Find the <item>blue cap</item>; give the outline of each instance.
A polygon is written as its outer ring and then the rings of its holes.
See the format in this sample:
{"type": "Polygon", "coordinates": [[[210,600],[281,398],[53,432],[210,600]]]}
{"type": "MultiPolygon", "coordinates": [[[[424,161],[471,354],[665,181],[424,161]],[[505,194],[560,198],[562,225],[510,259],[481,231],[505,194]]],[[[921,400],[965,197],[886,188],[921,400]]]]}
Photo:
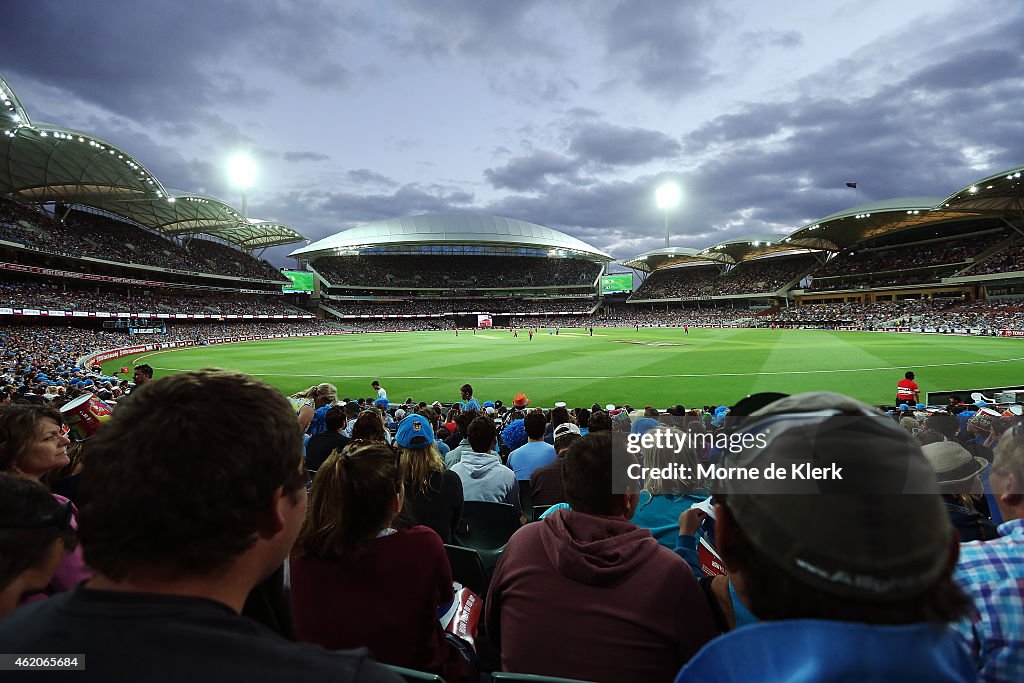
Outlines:
{"type": "Polygon", "coordinates": [[[412,449],[425,448],[431,445],[435,441],[435,436],[429,421],[421,415],[413,414],[403,419],[398,428],[395,439],[399,446],[412,449]]]}
{"type": "Polygon", "coordinates": [[[386,398],[379,398],[373,401],[373,405],[384,408],[385,410],[389,408],[389,400],[386,398]]]}
{"type": "Polygon", "coordinates": [[[648,417],[642,417],[633,422],[630,430],[632,434],[643,434],[650,430],[658,427],[660,423],[656,419],[648,417]]]}
{"type": "Polygon", "coordinates": [[[926,409],[926,405],[921,403],[919,403],[915,405],[917,410],[922,410],[926,409]]]}
{"type": "Polygon", "coordinates": [[[909,404],[903,403],[905,404],[900,404],[899,409],[902,411],[909,411],[910,409],[909,404]]]}
{"type": "Polygon", "coordinates": [[[482,405],[484,409],[485,408],[491,407],[495,407],[495,403],[492,401],[485,401],[482,405]]]}

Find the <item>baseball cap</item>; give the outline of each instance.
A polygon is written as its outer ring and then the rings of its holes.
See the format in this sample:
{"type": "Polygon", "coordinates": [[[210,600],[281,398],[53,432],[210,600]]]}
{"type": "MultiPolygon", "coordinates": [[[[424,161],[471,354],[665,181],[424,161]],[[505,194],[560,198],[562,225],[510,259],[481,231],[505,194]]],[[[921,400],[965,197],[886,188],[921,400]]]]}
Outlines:
{"type": "Polygon", "coordinates": [[[396,443],[403,448],[415,449],[428,447],[434,442],[435,436],[429,421],[421,415],[411,414],[401,421],[395,436],[396,443]]]}
{"type": "Polygon", "coordinates": [[[375,400],[374,399],[373,404],[378,407],[384,408],[385,410],[389,408],[389,400],[385,398],[379,398],[375,400]]]}
{"type": "Polygon", "coordinates": [[[816,391],[783,398],[753,413],[739,434],[761,435],[751,447],[724,454],[723,466],[757,468],[764,472],[769,464],[789,470],[805,462],[816,467],[841,467],[842,479],[817,480],[717,478],[713,493],[726,495],[725,503],[747,538],[782,570],[803,584],[825,593],[848,599],[887,602],[903,600],[924,593],[947,568],[953,530],[939,492],[934,470],[914,438],[876,408],[840,394],[816,391]]]}
{"type": "Polygon", "coordinates": [[[553,438],[556,439],[569,434],[581,434],[581,432],[577,425],[570,423],[563,423],[554,428],[553,433],[553,438]]]}

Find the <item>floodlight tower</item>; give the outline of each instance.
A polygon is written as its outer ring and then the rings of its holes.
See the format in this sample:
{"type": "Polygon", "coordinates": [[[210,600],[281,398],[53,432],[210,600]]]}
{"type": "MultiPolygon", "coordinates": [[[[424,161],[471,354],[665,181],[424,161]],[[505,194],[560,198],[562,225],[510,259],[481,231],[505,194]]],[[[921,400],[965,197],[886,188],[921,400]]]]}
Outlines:
{"type": "Polygon", "coordinates": [[[256,172],[256,167],[251,157],[245,154],[237,154],[229,160],[228,169],[230,182],[235,186],[241,189],[242,193],[242,211],[243,217],[247,222],[247,189],[254,184],[256,172]]]}
{"type": "Polygon", "coordinates": [[[679,204],[681,197],[681,192],[679,186],[671,182],[666,182],[657,188],[656,193],[656,200],[658,208],[662,209],[664,214],[665,244],[666,249],[670,246],[670,236],[668,222],[668,215],[669,209],[673,208],[679,204]]]}

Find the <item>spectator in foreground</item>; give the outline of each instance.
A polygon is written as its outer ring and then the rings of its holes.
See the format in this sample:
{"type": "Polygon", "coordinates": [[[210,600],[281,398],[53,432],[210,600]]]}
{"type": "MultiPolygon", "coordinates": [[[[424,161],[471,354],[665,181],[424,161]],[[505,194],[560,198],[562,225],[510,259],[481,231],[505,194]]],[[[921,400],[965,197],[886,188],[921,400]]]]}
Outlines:
{"type": "Polygon", "coordinates": [[[324,422],[325,430],[313,435],[306,444],[305,448],[307,468],[313,472],[317,471],[330,454],[334,451],[342,449],[349,441],[342,433],[346,425],[345,411],[340,407],[332,407],[324,414],[324,422]]]}
{"type": "Polygon", "coordinates": [[[513,471],[501,463],[500,457],[490,452],[496,441],[496,429],[492,419],[485,417],[477,417],[468,427],[468,437],[472,452],[462,454],[460,462],[452,466],[450,471],[461,477],[465,500],[470,501],[498,502],[512,504],[518,512],[521,508],[518,485],[513,471]]]}
{"type": "Polygon", "coordinates": [[[209,369],[176,374],[154,382],[114,415],[92,440],[90,466],[84,471],[80,539],[94,578],[68,592],[17,611],[0,624],[0,641],[13,653],[85,653],[88,672],[82,680],[176,682],[184,680],[237,679],[271,683],[287,678],[342,681],[399,681],[362,651],[334,652],[289,642],[239,614],[250,590],[281,565],[293,544],[305,516],[307,475],[302,461],[302,438],[287,400],[274,388],[240,373],[209,369]],[[175,438],[154,438],[154,434],[169,434],[175,438]]]}
{"type": "Polygon", "coordinates": [[[1024,576],[1024,439],[1017,426],[1005,432],[996,448],[989,479],[993,496],[1005,521],[997,527],[1001,538],[963,544],[955,578],[973,600],[975,608],[971,617],[958,623],[957,629],[965,639],[980,673],[980,680],[995,682],[1016,682],[1024,680],[1024,576]]]}
{"type": "Polygon", "coordinates": [[[564,510],[518,530],[510,539],[497,564],[485,605],[487,633],[501,651],[502,670],[596,681],[666,681],[715,634],[708,605],[685,561],[657,543],[648,530],[638,528],[629,521],[637,504],[637,493],[612,494],[612,439],[604,432],[574,441],[564,458],[564,490],[573,510],[564,510]]]}
{"type": "Polygon", "coordinates": [[[763,468],[812,462],[817,466],[839,465],[843,479],[818,482],[720,480],[715,487],[715,538],[735,591],[758,622],[736,629],[710,643],[680,673],[677,681],[748,682],[752,680],[821,681],[897,680],[974,681],[973,666],[949,625],[966,614],[971,603],[951,579],[959,544],[941,500],[933,470],[912,437],[877,409],[839,394],[813,393],[787,397],[751,414],[743,433],[766,436],[765,442],[726,456],[723,465],[763,468]]]}
{"type": "Polygon", "coordinates": [[[387,444],[366,442],[332,454],[314,479],[308,515],[301,529],[291,561],[291,596],[297,637],[332,650],[367,646],[384,663],[435,673],[454,683],[469,680],[469,665],[460,653],[473,650],[468,643],[449,642],[437,617],[438,607],[449,605],[454,598],[450,566],[440,537],[425,525],[397,531],[392,525],[403,506],[404,489],[400,465],[395,452],[387,444]],[[416,565],[416,572],[408,572],[409,565],[416,565]],[[338,618],[345,613],[358,618],[338,618]]]}
{"type": "Polygon", "coordinates": [[[632,521],[636,525],[650,530],[660,544],[670,549],[675,549],[679,538],[679,517],[693,506],[709,497],[709,492],[697,477],[697,471],[700,460],[699,448],[689,434],[675,427],[658,427],[650,433],[660,436],[664,443],[682,443],[681,449],[654,446],[641,448],[643,466],[658,474],[648,474],[632,521]],[[673,464],[678,464],[686,468],[687,475],[680,474],[674,478],[662,478],[659,473],[673,464]]]}
{"type": "Polygon", "coordinates": [[[563,474],[564,456],[571,444],[582,437],[579,432],[579,428],[574,423],[563,423],[556,428],[554,434],[554,445],[557,455],[556,460],[533,471],[530,480],[532,503],[536,506],[550,506],[566,502],[563,483],[563,474]]]}
{"type": "MultiPolygon", "coordinates": [[[[62,416],[56,407],[40,405],[14,404],[0,410],[0,471],[39,483],[45,475],[57,471],[71,462],[66,449],[70,443],[65,430],[62,416]]],[[[40,600],[48,596],[67,591],[91,576],[91,572],[83,557],[82,549],[78,547],[63,556],[49,584],[41,592],[22,596],[22,603],[40,600]]],[[[78,527],[78,509],[67,498],[53,493],[53,497],[59,504],[68,506],[70,528],[75,531],[78,527]]]]}
{"type": "Polygon", "coordinates": [[[556,452],[553,446],[543,441],[544,432],[548,422],[542,412],[534,411],[527,414],[524,420],[524,428],[528,439],[527,443],[511,452],[508,461],[508,466],[513,469],[517,481],[529,480],[533,471],[537,468],[548,464],[555,460],[556,452]]]}
{"type": "Polygon", "coordinates": [[[23,596],[41,592],[49,585],[58,566],[68,550],[76,548],[77,537],[70,525],[70,505],[58,502],[40,483],[0,472],[0,621],[14,610],[23,596]]]}
{"type": "Polygon", "coordinates": [[[453,533],[461,519],[464,499],[462,482],[458,475],[446,469],[434,444],[435,438],[429,421],[422,415],[415,414],[406,417],[399,426],[395,439],[399,451],[404,478],[404,506],[397,523],[400,528],[410,528],[420,525],[433,529],[445,543],[450,543],[453,533]]]}

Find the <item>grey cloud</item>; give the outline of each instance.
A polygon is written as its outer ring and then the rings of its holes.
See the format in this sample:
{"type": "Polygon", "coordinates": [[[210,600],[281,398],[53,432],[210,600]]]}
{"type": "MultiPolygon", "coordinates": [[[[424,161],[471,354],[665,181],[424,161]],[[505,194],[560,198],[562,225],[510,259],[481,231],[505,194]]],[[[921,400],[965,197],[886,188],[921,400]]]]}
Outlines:
{"type": "Polygon", "coordinates": [[[283,153],[282,157],[286,161],[291,162],[314,161],[326,161],[330,159],[329,155],[312,151],[290,151],[283,153]]]}
{"type": "Polygon", "coordinates": [[[742,33],[739,37],[739,42],[749,51],[760,51],[770,47],[776,47],[790,49],[801,46],[803,42],[803,36],[799,31],[793,30],[784,31],[776,30],[763,30],[742,33]]]}
{"type": "Polygon", "coordinates": [[[92,4],[41,0],[17,3],[5,13],[6,72],[44,81],[84,100],[139,120],[160,122],[182,118],[224,101],[263,101],[271,96],[271,90],[223,70],[218,65],[235,57],[313,85],[345,86],[344,67],[323,55],[336,54],[344,17],[331,3],[250,3],[238,0],[210,4],[199,0],[142,4],[128,0],[111,0],[100,13],[92,4]],[[152,38],[173,31],[173,38],[152,38]]]}
{"type": "Polygon", "coordinates": [[[368,169],[357,169],[346,172],[347,179],[354,183],[368,185],[373,185],[394,186],[399,183],[384,175],[368,169]]]}
{"type": "Polygon", "coordinates": [[[569,146],[569,150],[585,161],[616,166],[643,164],[658,159],[676,157],[681,150],[680,143],[662,132],[639,128],[626,128],[605,123],[595,123],[579,129],[569,146]]]}
{"type": "Polygon", "coordinates": [[[493,187],[518,191],[531,191],[546,188],[549,176],[575,175],[578,169],[578,163],[569,157],[545,150],[537,150],[527,156],[514,158],[504,165],[496,168],[489,168],[484,171],[485,176],[493,187]]]}
{"type": "Polygon", "coordinates": [[[707,0],[659,4],[655,12],[646,0],[620,0],[604,18],[603,32],[606,49],[613,64],[621,65],[619,83],[626,80],[634,82],[644,91],[651,92],[668,99],[677,100],[702,88],[715,78],[715,65],[708,55],[716,34],[714,26],[716,16],[714,3],[707,0]]]}

